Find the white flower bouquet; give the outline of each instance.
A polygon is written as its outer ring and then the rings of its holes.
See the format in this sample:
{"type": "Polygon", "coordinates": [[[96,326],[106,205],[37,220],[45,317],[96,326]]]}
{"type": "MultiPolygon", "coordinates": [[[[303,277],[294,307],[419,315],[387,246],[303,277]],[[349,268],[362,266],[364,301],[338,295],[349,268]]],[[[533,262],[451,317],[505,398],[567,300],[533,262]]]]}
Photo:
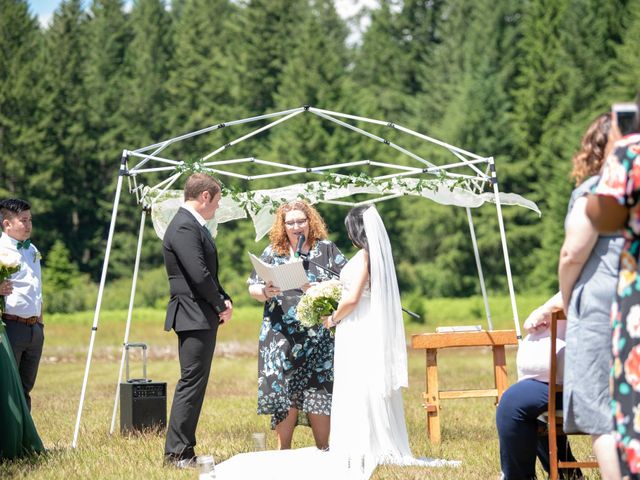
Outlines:
{"type": "Polygon", "coordinates": [[[330,315],[336,310],[342,294],[342,284],[337,280],[329,280],[317,284],[310,287],[305,293],[298,304],[297,309],[298,318],[301,324],[308,328],[314,327],[322,324],[322,317],[330,315]]]}
{"type": "MultiPolygon", "coordinates": [[[[20,270],[21,256],[15,252],[4,248],[0,250],[0,283],[1,283],[20,270]]],[[[4,296],[0,296],[0,313],[5,311],[5,300],[4,296]]]]}

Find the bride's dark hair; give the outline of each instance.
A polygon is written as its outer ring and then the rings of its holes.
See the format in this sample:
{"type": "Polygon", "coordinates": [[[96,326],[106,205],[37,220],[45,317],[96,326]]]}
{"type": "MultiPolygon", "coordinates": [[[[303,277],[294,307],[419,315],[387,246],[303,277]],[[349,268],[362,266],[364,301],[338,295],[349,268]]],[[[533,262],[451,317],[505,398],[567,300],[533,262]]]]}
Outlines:
{"type": "Polygon", "coordinates": [[[353,207],[347,215],[345,219],[345,225],[347,232],[349,238],[356,247],[361,248],[369,252],[369,247],[367,238],[364,227],[363,214],[371,206],[367,205],[353,207]]]}

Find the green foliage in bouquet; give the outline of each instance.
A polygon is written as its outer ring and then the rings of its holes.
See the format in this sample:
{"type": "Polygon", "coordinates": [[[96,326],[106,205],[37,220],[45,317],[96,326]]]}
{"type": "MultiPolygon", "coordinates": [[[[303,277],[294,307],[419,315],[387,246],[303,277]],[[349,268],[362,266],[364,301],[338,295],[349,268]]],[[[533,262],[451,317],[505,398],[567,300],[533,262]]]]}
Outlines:
{"type": "Polygon", "coordinates": [[[303,326],[309,328],[317,326],[322,324],[322,317],[327,316],[336,310],[342,294],[342,287],[339,281],[335,280],[331,280],[312,285],[302,297],[297,307],[298,318],[303,326]]]}

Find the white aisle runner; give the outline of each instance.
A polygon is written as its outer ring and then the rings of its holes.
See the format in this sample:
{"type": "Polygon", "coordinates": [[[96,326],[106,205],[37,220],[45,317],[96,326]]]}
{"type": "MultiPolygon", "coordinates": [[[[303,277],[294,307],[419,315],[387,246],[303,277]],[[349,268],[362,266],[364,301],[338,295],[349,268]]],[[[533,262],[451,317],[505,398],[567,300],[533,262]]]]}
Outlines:
{"type": "MultiPolygon", "coordinates": [[[[263,480],[318,480],[368,480],[377,466],[371,458],[363,457],[356,459],[349,459],[330,452],[323,452],[314,447],[286,450],[278,450],[244,453],[236,455],[216,466],[216,480],[242,480],[256,478],[263,480]]],[[[461,462],[436,459],[422,458],[413,460],[410,465],[428,467],[459,466],[461,462]]]]}

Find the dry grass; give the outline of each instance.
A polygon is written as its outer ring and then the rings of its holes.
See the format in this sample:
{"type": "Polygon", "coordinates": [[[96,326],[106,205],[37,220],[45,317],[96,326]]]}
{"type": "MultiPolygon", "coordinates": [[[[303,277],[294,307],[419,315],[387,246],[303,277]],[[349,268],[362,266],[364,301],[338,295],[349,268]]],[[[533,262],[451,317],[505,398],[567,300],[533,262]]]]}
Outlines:
{"type": "MultiPolygon", "coordinates": [[[[57,318],[48,323],[45,353],[33,397],[33,416],[49,454],[38,457],[0,464],[0,478],[58,479],[93,478],[195,478],[195,473],[162,468],[163,435],[153,433],[128,436],[108,435],[118,371],[124,319],[104,322],[100,328],[87,392],[78,449],[70,448],[84,370],[84,364],[92,317],[89,313],[84,323],[57,318]]],[[[267,448],[275,448],[275,438],[269,430],[269,418],[256,415],[257,340],[259,311],[248,310],[236,316],[234,323],[221,331],[212,374],[198,430],[198,453],[212,453],[218,462],[239,453],[252,450],[251,432],[267,432],[267,448]]],[[[432,446],[427,439],[424,411],[421,406],[424,387],[424,352],[409,352],[410,387],[405,393],[406,417],[413,455],[463,460],[461,468],[413,468],[379,467],[374,474],[373,479],[497,479],[499,475],[498,443],[494,420],[495,408],[491,399],[469,399],[444,402],[441,414],[442,443],[432,446]]],[[[162,333],[162,312],[150,312],[133,324],[130,341],[147,341],[150,345],[149,377],[157,381],[168,381],[170,399],[178,374],[174,333],[162,333]]],[[[441,388],[484,388],[492,383],[491,350],[469,349],[443,350],[438,357],[441,388]]],[[[295,433],[294,447],[311,446],[313,442],[310,430],[301,426],[295,433]]],[[[514,351],[509,351],[508,365],[513,379],[514,351]]],[[[408,332],[433,330],[425,327],[410,326],[408,332]]],[[[134,376],[138,376],[140,363],[132,364],[134,376]]]]}

